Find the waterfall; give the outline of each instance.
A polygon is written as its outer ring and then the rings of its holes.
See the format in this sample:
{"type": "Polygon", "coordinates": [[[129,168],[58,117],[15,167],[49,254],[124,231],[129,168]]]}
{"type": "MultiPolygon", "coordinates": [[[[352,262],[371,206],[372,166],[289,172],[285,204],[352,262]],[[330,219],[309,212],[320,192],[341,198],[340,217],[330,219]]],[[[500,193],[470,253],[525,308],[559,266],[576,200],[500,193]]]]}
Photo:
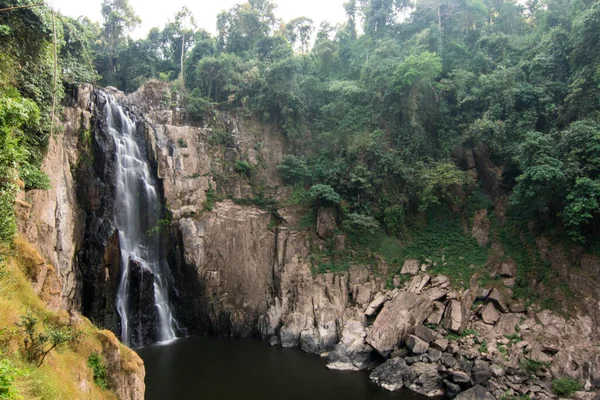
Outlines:
{"type": "Polygon", "coordinates": [[[103,109],[109,133],[114,140],[116,148],[116,159],[115,220],[118,231],[121,254],[121,275],[117,291],[116,306],[121,322],[121,341],[127,345],[143,343],[145,330],[151,329],[159,342],[169,341],[176,338],[175,329],[176,322],[173,318],[168,298],[168,280],[165,272],[166,266],[160,256],[160,247],[158,231],[161,213],[161,205],[155,180],[151,174],[149,163],[142,148],[136,139],[137,130],[135,124],[110,95],[103,109]],[[148,286],[153,285],[153,291],[148,287],[154,305],[144,304],[143,290],[135,285],[142,286],[145,281],[141,279],[132,284],[133,268],[137,274],[148,281],[148,286]],[[134,304],[141,304],[133,316],[134,304]]]}

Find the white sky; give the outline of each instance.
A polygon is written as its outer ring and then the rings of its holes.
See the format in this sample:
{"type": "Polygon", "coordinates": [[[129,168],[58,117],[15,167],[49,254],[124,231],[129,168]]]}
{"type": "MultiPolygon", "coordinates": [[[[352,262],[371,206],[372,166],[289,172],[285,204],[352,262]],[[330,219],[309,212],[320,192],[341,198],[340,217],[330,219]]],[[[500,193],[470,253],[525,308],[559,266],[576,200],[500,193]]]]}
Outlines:
{"type": "MultiPolygon", "coordinates": [[[[142,26],[132,33],[133,38],[145,37],[148,31],[153,27],[163,28],[168,19],[173,19],[174,14],[185,5],[193,12],[199,27],[216,34],[216,17],[222,10],[227,10],[236,4],[244,2],[246,0],[170,0],[166,1],[150,0],[130,0],[131,5],[142,20],[142,26]]],[[[275,12],[277,17],[287,21],[300,16],[305,16],[313,20],[317,29],[321,21],[327,21],[333,24],[340,23],[345,20],[343,5],[346,0],[274,0],[279,5],[275,12]]],[[[48,0],[52,4],[64,14],[75,18],[84,15],[95,21],[101,22],[100,8],[102,0],[48,0]]]]}

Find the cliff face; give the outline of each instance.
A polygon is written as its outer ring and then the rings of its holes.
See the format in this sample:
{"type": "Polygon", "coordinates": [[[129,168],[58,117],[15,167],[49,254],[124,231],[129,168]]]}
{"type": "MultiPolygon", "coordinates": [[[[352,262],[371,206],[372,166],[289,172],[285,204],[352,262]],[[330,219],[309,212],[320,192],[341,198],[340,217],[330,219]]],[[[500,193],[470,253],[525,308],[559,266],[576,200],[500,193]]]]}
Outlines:
{"type": "MultiPolygon", "coordinates": [[[[149,156],[162,185],[168,225],[166,249],[175,281],[170,296],[176,307],[176,318],[189,333],[207,332],[237,336],[259,335],[274,344],[300,347],[305,351],[329,356],[329,368],[355,370],[377,367],[370,376],[377,383],[393,391],[405,386],[425,395],[456,394],[467,389],[500,397],[505,393],[551,398],[551,378],[569,376],[586,383],[589,388],[600,386],[600,357],[595,340],[600,297],[595,278],[599,269],[595,259],[578,252],[575,256],[540,239],[537,244],[542,257],[549,261],[582,300],[588,316],[571,315],[572,320],[514,301],[510,287],[516,279],[512,263],[495,266],[506,285],[498,288],[480,288],[475,278],[468,290],[456,291],[445,276],[428,276],[428,266],[408,259],[401,275],[386,283],[386,262],[379,263],[376,274],[366,265],[354,265],[342,273],[314,274],[310,257],[311,249],[324,246],[325,237],[335,242],[337,251],[344,251],[344,235],[335,235],[337,217],[332,210],[320,209],[316,233],[300,228],[301,211],[292,206],[272,210],[263,200],[270,197],[285,201],[289,196],[282,187],[277,168],[285,149],[284,136],[274,127],[257,122],[237,111],[210,115],[201,126],[184,126],[181,110],[169,107],[170,90],[167,84],[152,83],[130,96],[111,92],[138,116],[138,127],[146,136],[149,156]],[[537,366],[534,374],[523,374],[523,364],[537,366]],[[580,269],[569,268],[573,262],[582,264],[580,269]]],[[[111,224],[110,143],[102,143],[102,125],[94,115],[91,88],[80,88],[77,99],[67,111],[65,133],[52,140],[45,167],[52,180],[52,192],[28,192],[33,207],[24,206],[25,222],[20,229],[58,269],[62,284],[62,306],[82,310],[109,329],[118,330],[113,301],[118,277],[119,243],[111,224]],[[71,169],[76,169],[79,183],[75,191],[71,169]],[[92,138],[82,143],[82,132],[93,132],[92,138]]],[[[481,150],[463,152],[456,157],[480,180],[497,201],[502,201],[501,170],[491,164],[481,150]]],[[[471,231],[481,246],[490,243],[490,218],[484,209],[476,212],[471,231]]],[[[496,253],[503,250],[493,243],[496,253]]]]}

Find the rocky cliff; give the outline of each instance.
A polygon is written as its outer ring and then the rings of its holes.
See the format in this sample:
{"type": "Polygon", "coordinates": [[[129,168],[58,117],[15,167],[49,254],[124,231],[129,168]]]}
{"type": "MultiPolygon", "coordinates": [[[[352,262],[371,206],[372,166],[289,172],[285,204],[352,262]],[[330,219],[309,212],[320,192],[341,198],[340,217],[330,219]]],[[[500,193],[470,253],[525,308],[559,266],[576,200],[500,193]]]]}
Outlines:
{"type": "MultiPolygon", "coordinates": [[[[485,288],[475,276],[466,290],[455,287],[447,276],[426,273],[433,265],[407,259],[401,272],[388,281],[385,261],[376,269],[357,263],[344,272],[317,274],[313,266],[313,250],[333,241],[337,252],[345,251],[345,236],[336,234],[337,220],[334,209],[320,209],[315,230],[301,227],[302,210],[286,202],[290,195],[282,186],[277,169],[287,144],[276,126],[262,124],[240,111],[213,112],[198,126],[185,125],[184,111],[172,106],[170,86],[155,82],[130,95],[112,92],[136,117],[148,144],[148,154],[161,181],[166,209],[165,249],[175,281],[170,296],[176,306],[176,317],[190,334],[204,332],[237,336],[256,335],[284,347],[299,346],[305,351],[326,356],[329,368],[349,370],[372,369],[371,379],[391,391],[406,387],[422,394],[469,398],[516,396],[552,398],[551,381],[558,377],[570,377],[585,383],[585,389],[600,388],[600,355],[596,333],[600,297],[596,277],[600,269],[597,260],[580,250],[568,251],[539,239],[537,245],[541,256],[564,278],[584,306],[567,317],[515,300],[511,290],[516,278],[514,262],[489,264],[492,273],[500,275],[502,284],[485,288]],[[267,199],[277,199],[280,205],[276,210],[267,199]]],[[[24,212],[33,223],[24,224],[22,230],[48,259],[56,263],[62,281],[62,306],[82,310],[108,329],[118,330],[113,306],[118,247],[110,221],[110,170],[103,169],[111,153],[98,136],[102,128],[94,117],[90,88],[81,88],[67,112],[65,133],[52,142],[45,168],[52,178],[53,192],[29,193],[24,212]],[[74,187],[72,169],[81,175],[74,187]]],[[[497,202],[502,202],[501,170],[489,162],[482,150],[457,153],[457,159],[481,181],[497,202]]],[[[482,246],[490,244],[490,218],[485,210],[479,210],[468,228],[482,246]]],[[[502,248],[494,242],[491,250],[502,254],[502,248]]],[[[542,281],[531,283],[543,291],[542,281]]]]}
{"type": "MultiPolygon", "coordinates": [[[[596,337],[598,298],[595,280],[581,280],[599,270],[598,265],[581,254],[571,261],[588,267],[570,269],[564,251],[538,243],[542,257],[550,261],[582,300],[586,310],[574,312],[567,318],[532,305],[528,307],[511,296],[516,274],[514,261],[489,265],[506,285],[480,288],[476,276],[467,290],[456,289],[445,275],[427,276],[428,265],[420,265],[419,260],[407,260],[400,276],[394,277],[392,287],[386,283],[384,262],[375,274],[368,266],[352,265],[347,272],[315,274],[310,249],[324,245],[324,238],[336,241],[336,250],[344,251],[344,236],[334,236],[336,219],[329,209],[319,210],[316,232],[300,228],[300,213],[292,205],[274,210],[239,200],[256,197],[263,190],[282,186],[275,169],[285,149],[285,140],[275,127],[258,124],[240,113],[225,112],[197,127],[183,125],[180,110],[171,110],[160,100],[168,87],[155,83],[122,100],[144,114],[152,133],[149,138],[165,191],[165,200],[172,214],[171,265],[180,283],[179,309],[181,318],[191,330],[238,336],[258,335],[284,347],[299,346],[305,351],[327,356],[329,368],[355,370],[377,367],[370,378],[390,391],[405,387],[425,395],[506,396],[552,397],[551,379],[567,376],[585,383],[586,390],[599,387],[599,353],[596,337]],[[252,177],[235,168],[238,162],[247,162],[252,169],[252,177]]],[[[471,170],[498,202],[502,202],[501,169],[492,164],[481,149],[462,152],[465,168],[471,170]]],[[[490,220],[484,209],[475,215],[471,230],[481,246],[490,243],[490,220]]],[[[287,193],[273,189],[271,196],[284,201],[287,193]]],[[[493,244],[494,251],[502,253],[501,245],[493,244]]]]}

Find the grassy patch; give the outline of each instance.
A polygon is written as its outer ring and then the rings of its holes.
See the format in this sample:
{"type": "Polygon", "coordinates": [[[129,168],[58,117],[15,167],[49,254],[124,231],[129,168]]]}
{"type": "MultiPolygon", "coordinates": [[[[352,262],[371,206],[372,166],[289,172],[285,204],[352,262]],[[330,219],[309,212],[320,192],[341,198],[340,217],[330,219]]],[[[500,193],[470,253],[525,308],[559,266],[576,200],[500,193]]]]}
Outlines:
{"type": "Polygon", "coordinates": [[[560,378],[562,379],[557,379],[552,382],[552,391],[557,395],[563,397],[569,397],[578,391],[582,389],[582,385],[578,381],[568,378],[560,378]]]}
{"type": "MultiPolygon", "coordinates": [[[[69,341],[49,352],[39,368],[36,362],[27,362],[27,352],[24,345],[27,334],[18,324],[22,324],[22,316],[29,315],[37,320],[34,336],[38,340],[38,333],[50,334],[49,329],[67,325],[70,317],[64,312],[51,312],[34,292],[26,275],[32,272],[31,267],[43,260],[35,250],[24,241],[17,239],[13,250],[3,250],[1,259],[2,271],[0,278],[0,352],[0,398],[25,398],[53,400],[92,398],[97,399],[115,399],[114,394],[92,384],[88,393],[81,392],[81,379],[93,382],[93,372],[87,368],[87,358],[93,352],[102,353],[102,346],[95,335],[98,331],[85,317],[82,324],[69,328],[77,331],[77,340],[69,341]]],[[[122,351],[124,355],[129,351],[122,351]]]]}

